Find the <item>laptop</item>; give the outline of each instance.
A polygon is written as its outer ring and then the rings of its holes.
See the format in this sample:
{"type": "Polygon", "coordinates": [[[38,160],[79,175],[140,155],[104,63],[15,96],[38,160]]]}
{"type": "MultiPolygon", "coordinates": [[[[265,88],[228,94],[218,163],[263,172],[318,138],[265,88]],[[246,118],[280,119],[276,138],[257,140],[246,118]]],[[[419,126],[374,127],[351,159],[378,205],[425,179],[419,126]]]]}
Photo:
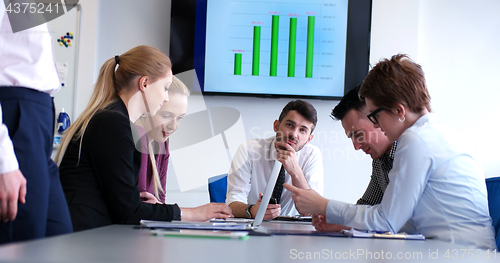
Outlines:
{"type": "Polygon", "coordinates": [[[254,229],[258,228],[261,224],[263,220],[268,205],[271,197],[282,165],[279,161],[275,161],[271,174],[268,181],[259,207],[254,221],[251,225],[251,228],[254,229]]]}
{"type": "Polygon", "coordinates": [[[261,202],[254,220],[241,218],[232,218],[224,220],[218,219],[212,220],[209,222],[193,222],[175,221],[169,222],[163,221],[141,220],[141,225],[145,227],[156,228],[203,229],[230,230],[250,230],[255,234],[260,234],[269,235],[268,231],[264,227],[260,226],[262,222],[275,186],[281,167],[281,162],[275,161],[271,174],[264,192],[261,202]]]}
{"type": "Polygon", "coordinates": [[[270,178],[269,178],[259,207],[256,215],[255,219],[237,218],[230,218],[223,220],[216,220],[218,219],[212,220],[219,222],[224,221],[230,223],[247,223],[247,230],[252,230],[254,231],[258,229],[264,232],[268,231],[260,226],[262,222],[274,189],[281,167],[282,163],[275,161],[271,174],[270,178]]]}

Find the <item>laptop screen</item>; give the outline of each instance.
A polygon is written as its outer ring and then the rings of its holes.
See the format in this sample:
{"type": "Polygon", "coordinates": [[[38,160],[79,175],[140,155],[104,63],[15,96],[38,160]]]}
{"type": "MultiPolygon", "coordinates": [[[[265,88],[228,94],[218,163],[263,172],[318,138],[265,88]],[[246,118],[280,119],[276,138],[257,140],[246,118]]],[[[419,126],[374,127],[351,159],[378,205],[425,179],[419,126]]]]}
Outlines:
{"type": "Polygon", "coordinates": [[[274,189],[281,167],[281,163],[277,161],[275,161],[275,163],[271,173],[271,175],[268,181],[259,207],[256,215],[255,218],[253,225],[254,228],[259,226],[262,222],[268,205],[274,189]]]}

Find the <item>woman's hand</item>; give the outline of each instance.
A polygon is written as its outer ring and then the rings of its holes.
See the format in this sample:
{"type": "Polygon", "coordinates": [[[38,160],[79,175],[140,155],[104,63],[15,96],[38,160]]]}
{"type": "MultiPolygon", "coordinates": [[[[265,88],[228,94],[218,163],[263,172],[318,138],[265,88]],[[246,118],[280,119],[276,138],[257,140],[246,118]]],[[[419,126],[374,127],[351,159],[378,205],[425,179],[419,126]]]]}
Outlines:
{"type": "Polygon", "coordinates": [[[193,208],[181,208],[183,213],[181,221],[198,221],[200,222],[209,220],[213,218],[218,218],[222,219],[229,218],[233,217],[231,208],[224,203],[210,203],[208,204],[193,208]]]}
{"type": "Polygon", "coordinates": [[[140,196],[143,202],[151,204],[161,204],[161,202],[152,194],[148,192],[142,192],[141,191],[140,196]]]}

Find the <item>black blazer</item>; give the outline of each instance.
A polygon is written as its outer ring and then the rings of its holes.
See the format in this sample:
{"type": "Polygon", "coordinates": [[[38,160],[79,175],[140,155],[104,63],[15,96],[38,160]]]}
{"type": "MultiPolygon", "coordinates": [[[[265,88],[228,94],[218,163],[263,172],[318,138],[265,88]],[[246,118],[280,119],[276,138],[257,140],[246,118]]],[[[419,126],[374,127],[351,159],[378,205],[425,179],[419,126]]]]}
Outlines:
{"type": "Polygon", "coordinates": [[[180,220],[180,210],[177,204],[173,205],[158,204],[154,205],[142,202],[137,187],[141,162],[141,154],[136,149],[132,133],[135,129],[129,118],[126,106],[121,99],[117,100],[105,110],[98,111],[91,119],[83,136],[81,146],[81,153],[79,153],[80,145],[80,140],[72,140],[63,157],[60,167],[60,178],[69,208],[75,231],[83,230],[117,223],[124,224],[138,224],[141,219],[166,220],[180,220]]]}

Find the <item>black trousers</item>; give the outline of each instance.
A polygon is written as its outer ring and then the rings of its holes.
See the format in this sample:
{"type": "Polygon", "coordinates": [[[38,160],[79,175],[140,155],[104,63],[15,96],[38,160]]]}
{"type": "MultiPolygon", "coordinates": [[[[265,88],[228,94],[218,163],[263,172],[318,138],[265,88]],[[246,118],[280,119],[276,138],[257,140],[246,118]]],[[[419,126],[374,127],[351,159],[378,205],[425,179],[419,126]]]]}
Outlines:
{"type": "Polygon", "coordinates": [[[55,122],[55,114],[53,100],[48,94],[23,87],[0,87],[0,102],[2,107],[3,121],[8,128],[9,136],[13,142],[14,148],[20,169],[27,181],[27,192],[25,204],[18,203],[18,213],[14,222],[0,223],[0,244],[15,241],[20,241],[73,232],[72,225],[65,197],[60,183],[58,166],[51,159],[55,122]]]}

